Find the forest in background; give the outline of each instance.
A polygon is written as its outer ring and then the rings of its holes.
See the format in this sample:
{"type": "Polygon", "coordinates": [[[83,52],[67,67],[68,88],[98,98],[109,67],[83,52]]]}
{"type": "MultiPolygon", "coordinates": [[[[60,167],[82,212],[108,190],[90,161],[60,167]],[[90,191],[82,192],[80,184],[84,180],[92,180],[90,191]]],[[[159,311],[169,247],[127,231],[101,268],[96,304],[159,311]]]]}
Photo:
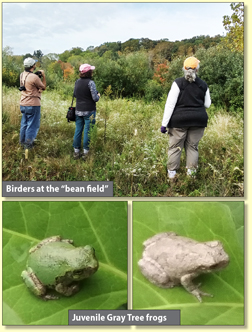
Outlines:
{"type": "Polygon", "coordinates": [[[36,50],[33,54],[13,55],[10,47],[5,47],[3,51],[3,84],[9,87],[19,86],[19,76],[23,69],[23,60],[27,57],[32,57],[38,60],[37,68],[45,70],[48,88],[57,90],[64,98],[72,94],[74,82],[78,77],[78,69],[81,63],[90,63],[96,67],[93,77],[98,90],[102,94],[109,92],[110,97],[143,98],[148,102],[155,100],[161,100],[168,92],[174,79],[182,75],[182,67],[184,59],[189,56],[195,56],[201,60],[200,77],[207,82],[210,89],[213,104],[217,107],[221,107],[229,111],[240,112],[243,108],[243,46],[234,46],[228,42],[228,36],[224,37],[218,35],[214,37],[200,35],[179,41],[172,42],[167,39],[153,40],[147,38],[135,39],[130,39],[125,42],[106,42],[99,46],[90,46],[85,50],[80,47],[75,47],[60,54],[51,53],[44,55],[41,50],[36,50]]]}

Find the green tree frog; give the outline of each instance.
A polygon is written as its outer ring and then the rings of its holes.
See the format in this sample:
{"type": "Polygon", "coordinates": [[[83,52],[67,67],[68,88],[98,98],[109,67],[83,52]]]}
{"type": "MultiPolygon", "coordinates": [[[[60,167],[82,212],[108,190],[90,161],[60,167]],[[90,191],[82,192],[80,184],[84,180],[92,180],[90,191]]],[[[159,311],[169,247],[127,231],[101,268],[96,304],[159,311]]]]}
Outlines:
{"type": "Polygon", "coordinates": [[[21,275],[28,289],[37,296],[46,300],[51,299],[58,299],[59,297],[53,294],[49,294],[47,293],[49,289],[53,289],[57,292],[66,296],[71,296],[79,291],[79,286],[78,282],[93,275],[97,270],[99,265],[95,255],[95,249],[88,245],[81,247],[75,247],[73,244],[73,240],[63,239],[59,236],[53,236],[43,240],[29,250],[29,256],[27,261],[26,270],[23,271],[21,275]]]}

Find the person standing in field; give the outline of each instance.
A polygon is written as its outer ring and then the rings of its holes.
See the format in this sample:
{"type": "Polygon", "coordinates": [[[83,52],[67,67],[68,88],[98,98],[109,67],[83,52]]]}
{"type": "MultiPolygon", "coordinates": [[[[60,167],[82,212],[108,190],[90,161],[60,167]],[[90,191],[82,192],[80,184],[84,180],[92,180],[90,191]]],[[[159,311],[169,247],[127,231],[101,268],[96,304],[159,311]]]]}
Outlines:
{"type": "Polygon", "coordinates": [[[41,98],[41,92],[46,89],[46,80],[44,71],[40,70],[41,80],[38,75],[33,73],[36,68],[36,64],[37,60],[29,57],[24,60],[24,72],[21,73],[20,78],[20,86],[19,90],[21,91],[20,108],[22,115],[20,131],[20,143],[25,149],[29,149],[33,147],[35,139],[38,133],[40,126],[40,120],[41,98]]]}
{"type": "Polygon", "coordinates": [[[207,127],[208,117],[206,110],[211,105],[211,101],[209,89],[206,83],[197,76],[200,61],[194,57],[189,57],[184,62],[183,67],[184,77],[178,78],[174,81],[169,92],[165,106],[161,129],[161,133],[166,133],[168,128],[169,139],[168,158],[167,168],[168,170],[168,178],[173,179],[176,175],[176,173],[180,166],[180,159],[183,148],[185,149],[187,174],[191,176],[195,175],[198,165],[198,144],[204,133],[205,127],[207,127]]]}
{"type": "Polygon", "coordinates": [[[84,160],[89,153],[90,135],[90,130],[91,126],[95,124],[96,108],[96,101],[97,103],[101,95],[97,92],[95,82],[91,79],[94,71],[95,67],[88,64],[82,64],[79,68],[79,74],[80,78],[76,81],[74,91],[74,97],[76,97],[76,108],[75,112],[76,118],[76,125],[73,143],[74,151],[73,158],[78,160],[81,156],[84,160]],[[81,153],[81,142],[83,130],[84,128],[83,143],[83,153],[81,153]]]}

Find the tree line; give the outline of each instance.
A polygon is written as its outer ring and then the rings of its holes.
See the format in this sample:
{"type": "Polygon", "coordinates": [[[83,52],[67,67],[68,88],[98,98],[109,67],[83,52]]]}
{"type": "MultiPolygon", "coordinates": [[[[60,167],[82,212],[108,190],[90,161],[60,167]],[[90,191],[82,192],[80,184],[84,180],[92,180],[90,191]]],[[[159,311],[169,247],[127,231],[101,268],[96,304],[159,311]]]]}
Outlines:
{"type": "Polygon", "coordinates": [[[210,89],[213,104],[217,107],[221,107],[229,111],[241,112],[243,108],[243,8],[240,2],[231,4],[234,14],[230,17],[225,16],[223,20],[224,27],[228,32],[224,38],[219,35],[214,37],[204,36],[197,36],[179,41],[171,42],[167,39],[153,40],[146,38],[136,39],[132,38],[123,43],[119,41],[115,42],[106,42],[99,46],[90,46],[85,50],[80,47],[75,47],[60,54],[51,53],[46,55],[40,50],[36,50],[33,54],[13,55],[10,46],[3,49],[3,69],[2,73],[3,83],[8,86],[19,86],[19,76],[23,68],[23,59],[30,56],[38,60],[38,67],[45,70],[48,88],[57,90],[65,97],[71,96],[74,83],[78,76],[78,68],[81,63],[90,63],[95,66],[94,77],[98,91],[102,94],[109,92],[110,97],[139,98],[145,98],[147,102],[164,98],[167,94],[174,79],[182,75],[182,67],[184,59],[189,56],[196,56],[200,61],[201,66],[199,76],[206,81],[210,89]]]}

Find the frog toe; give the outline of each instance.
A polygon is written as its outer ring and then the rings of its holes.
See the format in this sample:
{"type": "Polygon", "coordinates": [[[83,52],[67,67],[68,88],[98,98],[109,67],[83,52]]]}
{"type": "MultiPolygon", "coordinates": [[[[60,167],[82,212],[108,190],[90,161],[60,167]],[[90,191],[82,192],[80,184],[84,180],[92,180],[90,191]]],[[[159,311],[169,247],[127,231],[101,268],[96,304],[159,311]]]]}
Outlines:
{"type": "Polygon", "coordinates": [[[42,295],[42,299],[46,301],[47,300],[55,300],[59,299],[59,297],[55,295],[51,294],[47,294],[43,296],[42,295]]]}
{"type": "Polygon", "coordinates": [[[55,289],[57,292],[66,296],[72,296],[72,295],[77,293],[80,289],[79,285],[77,284],[73,284],[69,286],[66,286],[62,284],[57,284],[59,285],[56,285],[55,289]]]}
{"type": "Polygon", "coordinates": [[[200,291],[200,294],[203,296],[213,297],[213,295],[211,294],[200,291]]]}
{"type": "Polygon", "coordinates": [[[206,293],[198,289],[193,289],[195,290],[191,291],[191,295],[192,294],[200,301],[198,302],[202,302],[202,297],[200,296],[206,296],[213,297],[213,295],[208,293],[206,293]]]}

